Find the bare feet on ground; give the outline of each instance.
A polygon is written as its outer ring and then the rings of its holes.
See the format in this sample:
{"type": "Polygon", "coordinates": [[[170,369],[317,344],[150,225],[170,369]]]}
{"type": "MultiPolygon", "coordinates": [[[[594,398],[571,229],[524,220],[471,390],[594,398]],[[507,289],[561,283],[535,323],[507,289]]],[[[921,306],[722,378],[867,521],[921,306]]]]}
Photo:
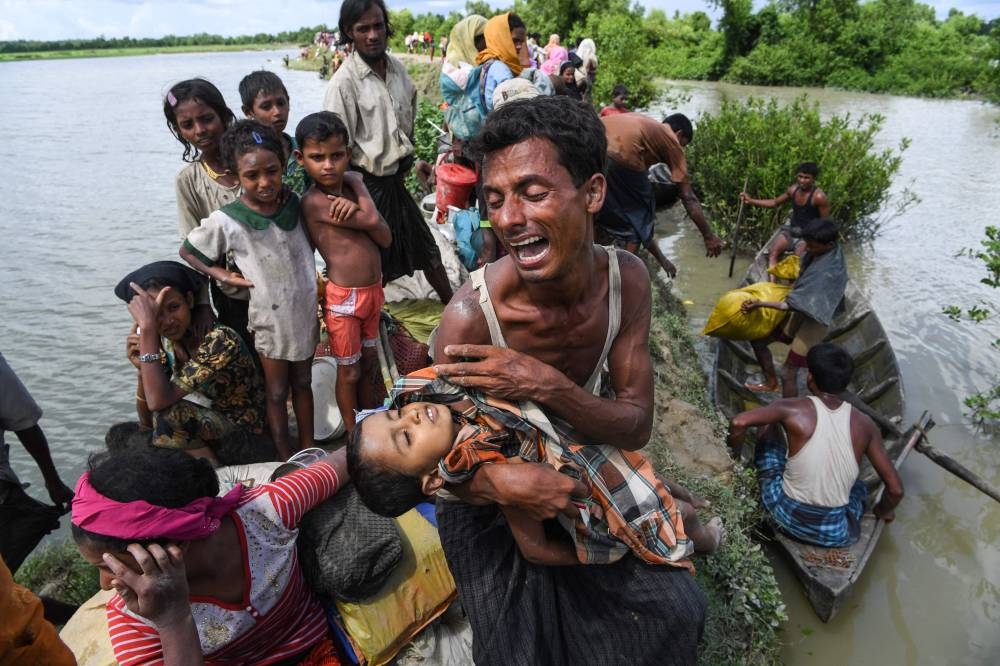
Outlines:
{"type": "Polygon", "coordinates": [[[725,541],[727,531],[720,517],[716,516],[709,520],[707,524],[703,526],[703,533],[707,538],[704,542],[699,544],[701,547],[697,550],[701,554],[709,555],[715,553],[725,541]]]}
{"type": "Polygon", "coordinates": [[[692,506],[693,508],[698,509],[706,508],[711,506],[711,502],[705,498],[702,497],[696,493],[689,491],[689,497],[688,501],[692,506]]]}

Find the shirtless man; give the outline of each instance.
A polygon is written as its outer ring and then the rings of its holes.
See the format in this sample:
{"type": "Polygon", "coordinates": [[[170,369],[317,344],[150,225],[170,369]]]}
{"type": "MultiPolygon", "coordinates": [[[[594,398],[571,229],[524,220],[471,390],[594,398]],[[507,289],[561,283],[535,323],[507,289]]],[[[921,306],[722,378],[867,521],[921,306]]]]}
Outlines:
{"type": "MultiPolygon", "coordinates": [[[[786,191],[777,197],[770,199],[752,199],[747,192],[740,192],[740,200],[756,207],[778,208],[791,199],[792,210],[788,223],[780,228],[781,233],[769,249],[769,266],[775,266],[789,246],[800,256],[805,252],[805,246],[801,238],[801,233],[806,223],[813,219],[829,217],[829,202],[826,193],[815,185],[819,172],[819,166],[812,162],[803,162],[797,168],[796,183],[790,185],[786,191]]],[[[768,277],[772,282],[777,279],[772,275],[768,277]]]]}
{"type": "Polygon", "coordinates": [[[597,218],[598,227],[604,233],[624,242],[630,252],[636,252],[640,243],[650,252],[670,278],[676,275],[676,268],[662,253],[653,238],[655,215],[655,198],[648,177],[648,167],[661,162],[669,165],[672,180],[679,185],[680,197],[687,213],[703,236],[707,256],[717,257],[722,249],[722,241],[711,229],[689,182],[684,148],[693,139],[693,129],[689,119],[682,114],[672,114],[661,123],[641,113],[623,113],[603,117],[608,147],[607,198],[597,218]]]}
{"type": "Polygon", "coordinates": [[[813,397],[778,399],[766,406],[737,414],[732,420],[728,443],[738,454],[747,428],[768,426],[756,445],[755,458],[763,503],[782,531],[801,541],[827,547],[845,546],[858,541],[860,522],[867,498],[867,487],[859,477],[859,466],[863,456],[867,457],[885,485],[885,491],[873,510],[875,516],[887,522],[894,520],[894,509],[903,497],[902,481],[883,447],[880,430],[868,416],[854,409],[838,397],[847,387],[853,373],[853,361],[845,349],[830,343],[814,346],[808,353],[808,385],[813,397]],[[777,432],[770,428],[779,424],[783,426],[788,440],[787,454],[777,432]]]}
{"type": "MultiPolygon", "coordinates": [[[[606,250],[593,244],[593,217],[604,203],[606,138],[595,112],[562,96],[511,102],[491,114],[475,144],[482,156],[483,187],[492,227],[509,254],[486,268],[461,288],[444,312],[434,350],[439,374],[455,384],[539,408],[559,428],[571,429],[577,438],[616,443],[628,451],[643,448],[651,434],[653,383],[648,343],[651,306],[650,282],[645,266],[631,254],[606,250]],[[596,384],[606,358],[615,398],[601,397],[596,384]]],[[[528,563],[520,555],[497,505],[517,506],[539,521],[577,513],[571,498],[588,493],[581,483],[546,464],[484,465],[459,493],[467,503],[438,502],[440,533],[448,562],[473,628],[473,654],[476,664],[695,663],[706,603],[692,576],[673,567],[650,567],[631,556],[602,567],[549,567],[528,563]]]]}

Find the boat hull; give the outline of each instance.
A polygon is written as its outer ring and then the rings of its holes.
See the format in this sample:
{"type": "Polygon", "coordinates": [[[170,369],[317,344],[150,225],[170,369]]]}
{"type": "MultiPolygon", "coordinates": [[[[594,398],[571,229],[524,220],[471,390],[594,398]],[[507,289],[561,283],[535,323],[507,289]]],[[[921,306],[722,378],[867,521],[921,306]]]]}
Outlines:
{"type": "MultiPolygon", "coordinates": [[[[883,427],[884,444],[891,459],[900,464],[908,451],[905,445],[909,437],[900,436],[898,427],[903,417],[904,397],[898,364],[883,327],[867,299],[852,280],[848,282],[843,301],[837,309],[826,339],[845,348],[855,361],[855,374],[849,389],[863,402],[897,427],[892,430],[883,427]]],[[[830,620],[841,608],[864,569],[884,528],[884,522],[871,515],[871,507],[881,491],[881,482],[866,458],[862,463],[861,475],[869,489],[869,499],[861,524],[861,534],[857,543],[845,548],[824,548],[803,543],[777,532],[773,541],[789,560],[819,618],[825,622],[830,620]]],[[[712,388],[717,405],[728,419],[740,412],[767,404],[781,395],[754,393],[745,388],[744,383],[759,371],[751,346],[746,342],[719,339],[717,343],[712,388]]],[[[767,252],[761,249],[740,285],[745,285],[767,280],[767,252]]],[[[800,395],[806,394],[804,386],[800,386],[800,395]]]]}

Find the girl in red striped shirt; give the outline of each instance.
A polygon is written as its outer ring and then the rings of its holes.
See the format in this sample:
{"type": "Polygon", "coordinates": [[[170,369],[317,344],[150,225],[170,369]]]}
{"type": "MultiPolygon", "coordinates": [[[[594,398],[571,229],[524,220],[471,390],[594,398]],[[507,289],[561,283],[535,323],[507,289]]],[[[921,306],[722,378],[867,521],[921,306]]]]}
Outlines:
{"type": "Polygon", "coordinates": [[[343,451],[336,452],[304,469],[248,490],[240,486],[219,498],[217,477],[208,462],[175,449],[145,447],[92,458],[89,470],[78,481],[72,516],[74,538],[83,557],[99,568],[102,588],[116,590],[107,607],[109,633],[116,658],[121,664],[278,663],[340,664],[321,605],[305,584],[296,553],[297,526],[304,513],[333,494],[347,478],[343,451]]]}

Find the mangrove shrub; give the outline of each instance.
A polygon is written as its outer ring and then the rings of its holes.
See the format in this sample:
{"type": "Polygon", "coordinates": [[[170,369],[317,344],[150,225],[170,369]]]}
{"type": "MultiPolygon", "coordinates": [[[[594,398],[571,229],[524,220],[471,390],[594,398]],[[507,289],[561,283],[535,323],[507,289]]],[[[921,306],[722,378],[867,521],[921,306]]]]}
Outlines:
{"type": "MultiPolygon", "coordinates": [[[[740,189],[745,181],[748,192],[755,198],[772,198],[785,191],[795,179],[797,164],[807,161],[819,163],[821,170],[817,183],[827,194],[831,205],[830,216],[838,223],[843,239],[862,238],[874,236],[883,224],[916,201],[916,196],[906,188],[897,198],[890,193],[893,178],[901,165],[901,155],[909,143],[905,138],[896,149],[877,150],[873,142],[884,121],[879,114],[836,115],[825,121],[820,117],[818,104],[801,96],[783,107],[778,101],[750,98],[745,101],[724,101],[718,114],[706,113],[697,122],[694,139],[687,151],[692,180],[702,193],[702,202],[719,234],[731,237],[738,210],[740,189]]],[[[790,211],[787,205],[776,214],[774,210],[745,206],[739,242],[742,249],[755,249],[765,242],[790,211]]]]}

